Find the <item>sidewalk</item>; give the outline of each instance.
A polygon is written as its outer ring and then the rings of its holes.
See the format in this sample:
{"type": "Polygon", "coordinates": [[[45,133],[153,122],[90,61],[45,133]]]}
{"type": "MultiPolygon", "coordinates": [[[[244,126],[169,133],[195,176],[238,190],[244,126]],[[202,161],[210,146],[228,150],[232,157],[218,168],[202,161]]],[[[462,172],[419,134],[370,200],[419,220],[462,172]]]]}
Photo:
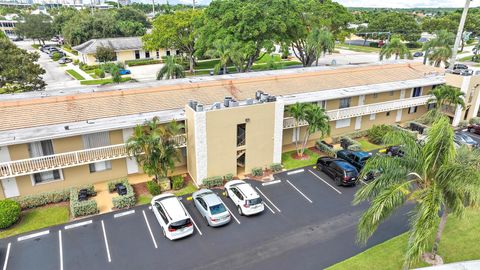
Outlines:
{"type": "Polygon", "coordinates": [[[87,80],[93,80],[94,78],[89,75],[89,74],[82,70],[77,66],[72,63],[68,63],[66,69],[72,69],[74,70],[87,80]]]}
{"type": "Polygon", "coordinates": [[[118,194],[114,192],[115,193],[109,193],[107,182],[104,182],[100,183],[94,184],[95,192],[96,190],[97,194],[93,199],[97,202],[98,210],[99,208],[99,213],[104,213],[111,212],[113,207],[112,199],[114,196],[118,196],[118,194]]]}

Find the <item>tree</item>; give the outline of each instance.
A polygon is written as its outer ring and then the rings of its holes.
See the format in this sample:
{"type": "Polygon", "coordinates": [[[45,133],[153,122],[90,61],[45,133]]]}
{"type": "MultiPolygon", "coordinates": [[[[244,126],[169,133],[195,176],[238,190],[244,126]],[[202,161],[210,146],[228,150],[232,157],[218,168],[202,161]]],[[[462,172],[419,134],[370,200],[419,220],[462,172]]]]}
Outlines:
{"type": "Polygon", "coordinates": [[[410,50],[407,47],[405,43],[403,43],[399,36],[392,36],[392,37],[388,43],[382,47],[380,53],[379,51],[380,59],[381,61],[385,58],[389,59],[394,55],[396,61],[398,58],[403,59],[411,59],[412,57],[410,50]]]}
{"type": "Polygon", "coordinates": [[[383,221],[387,219],[399,208],[409,202],[414,202],[415,206],[411,212],[408,247],[405,256],[405,266],[408,267],[432,246],[430,257],[436,259],[438,247],[448,215],[452,214],[461,217],[467,207],[477,206],[480,199],[480,172],[479,168],[480,156],[478,150],[473,151],[468,149],[456,150],[454,143],[454,132],[447,117],[441,117],[435,121],[429,131],[424,144],[417,143],[416,138],[404,132],[394,131],[387,133],[384,139],[387,145],[401,145],[404,154],[402,158],[383,155],[377,155],[369,159],[363,169],[360,177],[366,173],[373,170],[382,172],[373,181],[358,190],[353,201],[355,205],[365,201],[370,201],[370,206],[362,215],[359,221],[357,231],[357,240],[361,243],[365,243],[383,221]],[[466,152],[471,162],[464,162],[466,152]]]}
{"type": "Polygon", "coordinates": [[[401,12],[381,12],[371,18],[368,27],[369,32],[390,32],[391,35],[395,34],[399,35],[402,39],[411,42],[415,42],[420,38],[421,34],[421,30],[420,26],[413,15],[401,12]]]}
{"type": "Polygon", "coordinates": [[[19,35],[39,41],[39,43],[45,43],[45,40],[51,39],[54,34],[54,30],[52,21],[50,17],[44,14],[37,14],[39,15],[31,14],[33,15],[28,15],[24,17],[24,21],[17,24],[16,26],[16,30],[19,35]]]}
{"type": "Polygon", "coordinates": [[[150,50],[156,50],[160,48],[170,48],[179,50],[182,52],[186,53],[190,64],[190,72],[193,73],[194,69],[194,54],[196,50],[195,47],[196,38],[194,34],[195,28],[195,22],[201,17],[203,12],[200,10],[196,9],[194,10],[186,10],[180,11],[170,14],[163,14],[158,16],[153,23],[153,27],[152,32],[143,36],[143,41],[145,49],[150,50]]]}
{"type": "Polygon", "coordinates": [[[115,61],[116,59],[116,52],[110,47],[104,47],[100,46],[96,48],[96,52],[95,57],[97,60],[97,61],[105,63],[106,62],[115,61]]]}
{"type": "Polygon", "coordinates": [[[149,176],[154,176],[154,180],[158,182],[160,180],[166,177],[169,171],[173,171],[175,162],[180,160],[180,154],[175,144],[174,137],[180,134],[182,127],[184,126],[175,121],[162,125],[157,117],[155,117],[151,120],[145,122],[143,126],[141,125],[136,126],[132,135],[126,142],[126,149],[130,156],[135,157],[138,164],[142,166],[144,172],[149,176]]]}
{"type": "Polygon", "coordinates": [[[117,84],[120,83],[122,78],[121,79],[120,71],[119,67],[116,65],[112,65],[110,69],[110,73],[112,77],[112,82],[117,84]]]}
{"type": "Polygon", "coordinates": [[[300,122],[305,121],[308,125],[307,130],[304,136],[303,141],[299,147],[298,143],[299,139],[295,140],[296,151],[298,157],[303,157],[304,152],[309,138],[312,134],[316,132],[320,132],[321,138],[326,135],[330,134],[330,130],[329,119],[325,112],[325,110],[315,104],[307,103],[298,103],[298,102],[294,104],[287,107],[287,111],[295,120],[295,129],[298,130],[300,122]]]}
{"type": "Polygon", "coordinates": [[[140,23],[144,28],[149,27],[149,24],[146,15],[140,11],[131,7],[128,6],[113,10],[115,11],[115,18],[117,21],[124,22],[140,23]]]}
{"type": "Polygon", "coordinates": [[[168,79],[172,79],[183,78],[185,77],[184,66],[180,65],[175,62],[175,58],[171,56],[167,56],[164,64],[158,72],[157,75],[157,80],[168,79]]]}
{"type": "Polygon", "coordinates": [[[464,100],[465,94],[458,88],[447,85],[440,85],[431,91],[430,93],[432,96],[427,102],[427,104],[435,103],[435,108],[428,110],[429,111],[418,120],[426,124],[430,124],[444,115],[442,109],[443,105],[453,106],[455,108],[460,105],[464,110],[466,106],[464,100]]]}
{"type": "Polygon", "coordinates": [[[332,33],[328,31],[316,28],[312,30],[312,31],[307,38],[307,42],[306,43],[308,48],[313,51],[312,56],[313,56],[317,66],[318,66],[318,61],[322,54],[330,53],[333,52],[335,45],[335,41],[332,33]]]}
{"type": "Polygon", "coordinates": [[[118,21],[118,25],[119,29],[123,36],[129,37],[134,36],[142,36],[146,33],[146,29],[144,25],[143,24],[139,22],[127,21],[118,21]]]}
{"type": "Polygon", "coordinates": [[[223,69],[223,74],[227,74],[227,64],[230,63],[232,58],[235,58],[235,52],[232,47],[233,47],[232,44],[231,40],[218,40],[213,43],[213,48],[206,51],[205,55],[213,58],[217,58],[219,59],[219,63],[215,66],[214,71],[216,74],[221,69],[223,69]]]}
{"type": "Polygon", "coordinates": [[[424,44],[422,50],[426,51],[425,52],[424,59],[424,64],[426,64],[427,60],[430,60],[430,64],[433,64],[438,67],[443,62],[447,67],[449,58],[451,57],[453,44],[454,44],[455,36],[452,32],[448,32],[447,30],[441,30],[436,32],[435,33],[435,37],[424,44]]]}
{"type": "Polygon", "coordinates": [[[37,62],[40,56],[36,53],[30,53],[25,50],[19,48],[7,38],[0,38],[0,55],[2,55],[0,63],[0,94],[43,90],[46,85],[41,76],[45,71],[37,62]]]}

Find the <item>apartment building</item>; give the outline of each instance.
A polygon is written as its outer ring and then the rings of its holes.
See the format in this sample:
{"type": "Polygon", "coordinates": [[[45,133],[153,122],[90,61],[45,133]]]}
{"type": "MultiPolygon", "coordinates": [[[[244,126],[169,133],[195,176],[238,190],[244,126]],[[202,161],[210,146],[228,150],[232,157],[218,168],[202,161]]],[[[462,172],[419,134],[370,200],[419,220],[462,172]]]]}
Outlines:
{"type": "MultiPolygon", "coordinates": [[[[478,92],[480,76],[445,75],[442,70],[419,64],[402,63],[328,68],[323,67],[192,78],[150,83],[147,88],[136,85],[97,92],[70,94],[61,93],[44,96],[34,93],[19,97],[0,97],[0,112],[3,120],[0,124],[0,197],[11,197],[64,188],[81,184],[101,182],[120,177],[143,173],[134,160],[128,157],[124,145],[136,126],[156,116],[164,123],[174,120],[184,124],[185,132],[176,138],[177,146],[181,149],[182,157],[176,168],[176,173],[189,173],[196,183],[200,184],[207,177],[250,172],[253,167],[266,167],[273,163],[281,162],[281,153],[293,149],[294,142],[302,137],[306,130],[306,123],[300,123],[300,128],[295,128],[295,120],[286,113],[286,107],[297,102],[315,102],[325,108],[330,120],[333,136],[370,128],[375,124],[388,124],[401,123],[418,118],[428,110],[427,101],[430,97],[429,92],[438,85],[448,83],[461,88],[466,94],[467,110],[456,108],[451,118],[454,125],[477,114],[480,100],[478,92]]],[[[319,138],[319,134],[313,134],[309,145],[319,138]]]]}
{"type": "Polygon", "coordinates": [[[16,37],[15,31],[16,25],[18,22],[14,20],[0,20],[0,31],[4,33],[7,37],[16,37]]]}

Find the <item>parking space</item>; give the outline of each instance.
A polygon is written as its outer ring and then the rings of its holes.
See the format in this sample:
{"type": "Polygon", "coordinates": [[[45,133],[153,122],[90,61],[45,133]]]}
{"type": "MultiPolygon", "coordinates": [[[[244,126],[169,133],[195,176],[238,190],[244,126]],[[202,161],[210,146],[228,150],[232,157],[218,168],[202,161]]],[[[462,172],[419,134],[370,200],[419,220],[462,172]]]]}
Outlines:
{"type": "MultiPolygon", "coordinates": [[[[37,269],[40,264],[42,269],[226,269],[234,269],[292,269],[301,264],[303,269],[318,269],[355,254],[363,249],[354,244],[356,223],[366,205],[352,206],[351,201],[358,187],[339,187],[327,176],[310,166],[300,170],[280,173],[275,176],[276,180],[268,183],[249,181],[262,198],[266,208],[262,213],[252,216],[240,216],[235,205],[220,189],[213,190],[226,205],[232,216],[231,222],[222,227],[214,228],[210,227],[195,207],[190,197],[185,195],[181,200],[194,221],[195,231],[193,235],[179,240],[171,241],[164,237],[160,226],[152,210],[147,205],[103,215],[61,226],[50,228],[50,233],[21,241],[11,238],[0,241],[0,255],[5,254],[11,245],[7,269],[37,269]]],[[[404,231],[409,219],[399,214],[390,226],[383,226],[374,237],[373,243],[387,239],[404,231]]]]}

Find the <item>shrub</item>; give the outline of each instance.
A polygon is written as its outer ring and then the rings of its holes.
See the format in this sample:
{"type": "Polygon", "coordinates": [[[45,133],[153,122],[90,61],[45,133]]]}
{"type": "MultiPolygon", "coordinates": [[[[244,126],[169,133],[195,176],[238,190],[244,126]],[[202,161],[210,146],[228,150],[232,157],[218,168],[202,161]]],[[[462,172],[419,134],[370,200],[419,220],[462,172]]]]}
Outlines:
{"type": "Polygon", "coordinates": [[[254,167],[252,170],[252,175],[255,176],[262,176],[263,174],[263,169],[259,167],[254,167]]]}
{"type": "Polygon", "coordinates": [[[177,176],[173,176],[171,180],[172,182],[172,186],[174,190],[178,190],[184,187],[184,178],[180,175],[175,175],[177,176]]]}
{"type": "Polygon", "coordinates": [[[410,42],[406,44],[407,47],[413,49],[423,48],[422,47],[422,43],[418,42],[410,42]]]}
{"type": "Polygon", "coordinates": [[[352,139],[360,138],[363,137],[367,136],[368,131],[366,130],[358,130],[360,131],[355,131],[351,133],[348,133],[338,137],[333,137],[332,139],[332,143],[334,144],[339,143],[341,138],[348,137],[352,139]]]}
{"type": "Polygon", "coordinates": [[[119,209],[129,208],[135,206],[136,202],[135,194],[133,188],[128,182],[127,177],[122,178],[110,181],[107,185],[110,192],[114,191],[117,184],[122,184],[126,187],[127,193],[123,195],[116,196],[112,198],[112,201],[114,208],[119,209]]]}
{"type": "Polygon", "coordinates": [[[471,124],[480,124],[480,117],[474,117],[470,119],[469,122],[471,124]]]}
{"type": "Polygon", "coordinates": [[[148,65],[153,64],[159,64],[163,61],[160,60],[150,59],[140,59],[136,60],[131,60],[125,61],[125,64],[131,67],[136,66],[148,65]]]}
{"type": "Polygon", "coordinates": [[[282,170],[282,166],[281,163],[272,163],[269,167],[271,171],[275,173],[276,172],[280,172],[282,170]]]}
{"type": "Polygon", "coordinates": [[[146,184],[147,189],[152,196],[155,196],[160,194],[161,193],[161,189],[159,185],[154,181],[148,181],[146,184]]]}
{"type": "Polygon", "coordinates": [[[381,125],[375,125],[371,128],[368,131],[367,136],[368,134],[368,139],[370,142],[378,145],[383,144],[383,139],[385,135],[386,134],[394,129],[392,127],[388,125],[383,124],[381,125]]]}
{"type": "Polygon", "coordinates": [[[77,59],[76,58],[73,62],[74,65],[79,65],[80,61],[77,59]]]}
{"type": "Polygon", "coordinates": [[[96,70],[95,68],[94,74],[100,78],[104,78],[105,76],[105,71],[101,68],[97,68],[96,70]]]}
{"type": "Polygon", "coordinates": [[[90,215],[98,213],[98,209],[96,201],[94,200],[79,201],[78,198],[79,190],[85,188],[90,192],[94,193],[94,190],[93,185],[88,185],[90,186],[82,187],[72,188],[70,192],[70,209],[71,213],[74,218],[82,216],[90,215]]]}
{"type": "Polygon", "coordinates": [[[4,199],[6,200],[0,200],[0,229],[4,229],[9,227],[15,223],[19,218],[21,210],[20,206],[16,201],[8,199],[4,199]]]}
{"type": "Polygon", "coordinates": [[[417,138],[419,133],[417,132],[419,131],[413,131],[409,129],[407,129],[397,125],[393,125],[392,127],[394,131],[395,130],[401,132],[407,132],[405,133],[409,134],[415,138],[417,138]]]}
{"type": "Polygon", "coordinates": [[[84,71],[89,71],[97,69],[101,66],[97,65],[90,65],[90,66],[84,63],[80,63],[79,65],[80,69],[82,69],[84,71]]]}
{"type": "Polygon", "coordinates": [[[170,190],[171,188],[171,182],[169,178],[165,177],[165,178],[160,179],[159,178],[158,183],[160,187],[161,191],[170,190]]]}
{"type": "Polygon", "coordinates": [[[466,128],[469,124],[469,122],[465,120],[463,120],[459,122],[458,127],[461,128],[466,128]]]}
{"type": "Polygon", "coordinates": [[[62,59],[62,54],[57,52],[53,54],[52,59],[54,61],[58,61],[61,57],[62,59]]]}
{"type": "Polygon", "coordinates": [[[379,48],[379,43],[377,42],[370,42],[369,45],[369,47],[379,48]]]}
{"type": "Polygon", "coordinates": [[[227,173],[224,177],[225,181],[231,181],[232,180],[234,175],[230,173],[228,175],[227,173]]]}
{"type": "Polygon", "coordinates": [[[317,149],[325,153],[329,156],[334,157],[336,157],[336,151],[332,148],[325,144],[320,140],[318,140],[315,145],[317,149]]]}
{"type": "Polygon", "coordinates": [[[219,186],[222,186],[223,184],[223,178],[219,176],[213,176],[215,177],[210,177],[203,180],[203,185],[208,188],[219,186]]]}
{"type": "MultiPolygon", "coordinates": [[[[21,209],[28,209],[46,205],[52,203],[57,203],[67,201],[70,199],[70,189],[65,189],[61,190],[41,193],[19,197],[13,199],[20,205],[21,209]]],[[[93,190],[93,185],[92,188],[93,190]]]]}
{"type": "Polygon", "coordinates": [[[353,145],[349,145],[347,148],[348,150],[353,151],[361,151],[362,149],[360,145],[358,144],[351,144],[353,145]]]}

